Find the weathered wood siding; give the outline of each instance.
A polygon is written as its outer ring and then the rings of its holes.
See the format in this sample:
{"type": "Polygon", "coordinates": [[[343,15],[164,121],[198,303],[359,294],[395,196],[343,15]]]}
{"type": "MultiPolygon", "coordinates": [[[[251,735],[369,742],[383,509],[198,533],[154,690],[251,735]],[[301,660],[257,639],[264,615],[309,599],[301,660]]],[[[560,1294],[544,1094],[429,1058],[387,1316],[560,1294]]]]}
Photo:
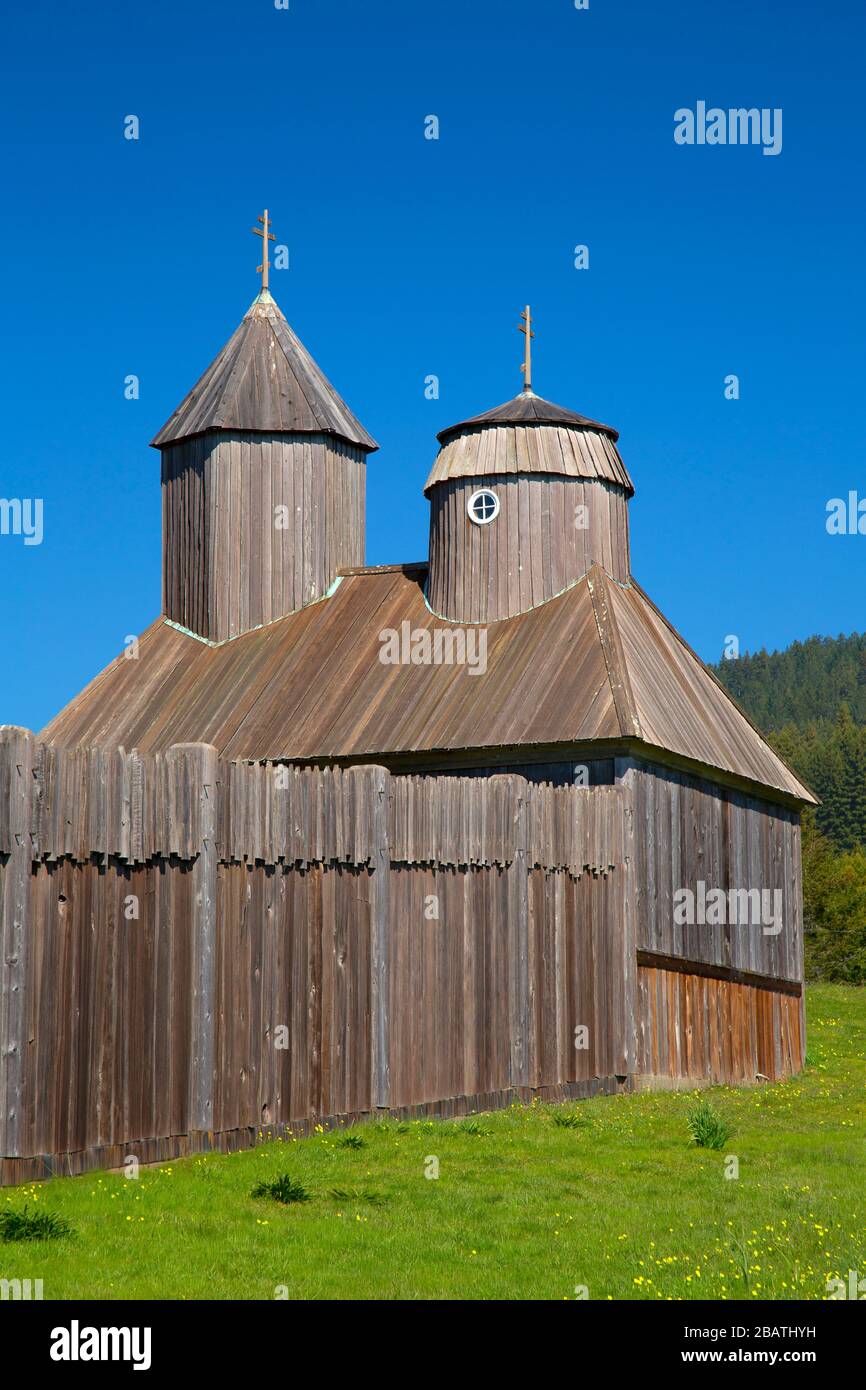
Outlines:
{"type": "Polygon", "coordinates": [[[453,1114],[536,1096],[559,1098],[616,1090],[641,1074],[734,1081],[785,1075],[801,1065],[803,1043],[797,829],[790,814],[691,779],[618,758],[615,783],[584,788],[509,771],[487,775],[393,775],[381,766],[309,768],[226,762],[207,744],[186,744],[157,755],[90,749],[63,752],[21,729],[0,729],[0,930],[3,936],[0,1181],[58,1172],[253,1143],[260,1135],[383,1112],[453,1114]],[[672,925],[672,890],[727,871],[722,883],[780,887],[798,906],[782,933],[746,947],[730,931],[672,925]]]}
{"type": "Polygon", "coordinates": [[[436,1097],[494,1094],[508,1091],[567,1094],[570,1087],[590,1089],[597,1078],[630,1077],[635,1071],[634,1002],[623,895],[624,869],[607,878],[533,869],[518,863],[507,869],[474,869],[395,867],[391,883],[394,941],[391,965],[391,1104],[408,1107],[436,1097]],[[423,1001],[423,1008],[404,1006],[407,1000],[423,1001]]]}
{"type": "MultiPolygon", "coordinates": [[[[799,814],[786,808],[656,765],[639,764],[627,775],[634,778],[636,839],[637,949],[782,980],[803,980],[803,932],[799,814]],[[781,929],[777,933],[764,922],[679,925],[675,918],[675,892],[686,888],[697,896],[702,882],[708,890],[760,890],[781,897],[781,929]]],[[[774,910],[774,896],[761,904],[774,910]]]]}
{"type": "Polygon", "coordinates": [[[114,860],[104,865],[66,860],[34,863],[31,884],[30,959],[26,991],[27,1049],[20,1100],[22,1124],[19,1146],[6,1148],[6,1157],[98,1152],[101,1148],[122,1150],[140,1140],[184,1134],[194,1127],[191,1114],[193,876],[190,864],[165,859],[148,866],[131,867],[114,860]],[[127,920],[124,909],[132,894],[138,899],[139,917],[127,920]]]}
{"type": "Polygon", "coordinates": [[[5,731],[0,743],[0,894],[20,900],[28,950],[4,996],[3,1093],[8,1103],[0,1177],[4,1181],[121,1162],[130,1153],[145,1161],[208,1148],[250,1144],[259,1134],[384,1111],[457,1113],[522,1097],[583,1095],[626,1085],[636,1068],[636,986],[626,788],[608,785],[585,789],[531,782],[515,773],[490,777],[392,777],[381,767],[309,769],[226,763],[208,745],[184,745],[157,756],[93,750],[67,755],[21,731],[5,731]]]}
{"type": "Polygon", "coordinates": [[[163,526],[163,611],[168,618],[199,636],[219,642],[289,614],[324,596],[341,567],[363,565],[365,524],[365,451],[329,435],[273,435],[220,431],[193,438],[164,449],[162,457],[163,526]]]}
{"type": "Polygon", "coordinates": [[[622,486],[604,479],[588,479],[559,475],[505,474],[451,479],[432,486],[427,597],[433,612],[455,622],[490,622],[514,616],[545,602],[582,577],[596,561],[615,579],[625,583],[629,576],[628,496],[622,486]],[[474,490],[489,486],[500,499],[500,514],[491,522],[480,526],[469,519],[466,506],[474,490]]]}
{"type": "Polygon", "coordinates": [[[367,867],[315,864],[303,869],[237,863],[220,865],[218,881],[215,1037],[214,1129],[220,1133],[320,1117],[371,1112],[371,938],[370,893],[372,873],[367,867]]]}
{"type": "Polygon", "coordinates": [[[758,1078],[777,1080],[798,1072],[803,1066],[805,1044],[801,1000],[798,995],[693,973],[642,966],[638,970],[639,996],[639,1071],[646,1078],[683,1078],[727,1084],[751,1083],[758,1078]]]}

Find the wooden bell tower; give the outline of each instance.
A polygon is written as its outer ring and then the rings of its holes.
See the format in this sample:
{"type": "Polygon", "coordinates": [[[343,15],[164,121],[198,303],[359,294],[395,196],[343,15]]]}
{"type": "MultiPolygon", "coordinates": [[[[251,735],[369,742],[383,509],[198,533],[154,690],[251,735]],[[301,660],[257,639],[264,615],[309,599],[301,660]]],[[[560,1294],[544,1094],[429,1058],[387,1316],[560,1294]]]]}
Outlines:
{"type": "Polygon", "coordinates": [[[378,447],[334,389],[290,327],[269,291],[269,243],[274,239],[267,209],[253,230],[262,237],[261,290],[234,334],[152,442],[162,455],[163,529],[163,612],[170,621],[204,639],[218,643],[282,617],[324,597],[341,567],[364,564],[366,455],[378,447]]]}

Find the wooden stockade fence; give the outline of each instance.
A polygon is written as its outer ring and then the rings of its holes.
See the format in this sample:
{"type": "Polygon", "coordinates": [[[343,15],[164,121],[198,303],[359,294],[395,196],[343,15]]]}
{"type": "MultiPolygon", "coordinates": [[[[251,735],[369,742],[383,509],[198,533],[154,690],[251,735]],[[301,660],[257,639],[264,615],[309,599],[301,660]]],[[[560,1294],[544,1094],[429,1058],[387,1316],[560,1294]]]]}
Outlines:
{"type": "Polygon", "coordinates": [[[0,728],[0,853],[11,853],[22,833],[31,860],[89,862],[95,854],[135,865],[169,855],[188,862],[214,846],[221,862],[258,861],[266,865],[329,863],[368,865],[374,862],[383,832],[394,863],[508,867],[517,853],[519,817],[525,813],[527,865],[574,874],[605,874],[622,861],[622,789],[614,786],[583,789],[532,783],[513,772],[489,777],[390,776],[382,766],[320,767],[226,762],[207,744],[176,745],[163,755],[92,748],[68,750],[40,743],[27,731],[0,728]],[[378,806],[384,797],[387,819],[380,823],[378,806]],[[19,807],[13,829],[12,803],[19,807]]]}
{"type": "Polygon", "coordinates": [[[177,745],[160,754],[55,747],[8,726],[0,735],[0,1181],[121,1163],[130,1152],[144,1161],[253,1143],[261,1135],[379,1113],[455,1114],[537,1096],[560,1098],[616,1090],[641,1074],[735,1081],[788,1074],[802,1064],[802,916],[798,885],[799,832],[794,815],[679,775],[620,760],[615,784],[585,788],[530,780],[514,772],[489,775],[395,775],[382,766],[314,767],[226,761],[207,744],[177,745]],[[704,878],[729,886],[733,875],[786,889],[784,934],[672,928],[672,886],[704,878]],[[675,868],[665,838],[682,817],[692,829],[683,852],[675,868]],[[588,1030],[588,1047],[575,1047],[577,1028],[588,1030]]]}
{"type": "Polygon", "coordinates": [[[2,990],[0,994],[0,1156],[3,1182],[121,1162],[131,1152],[147,1162],[206,1148],[246,1145],[262,1134],[380,1112],[453,1114],[538,1094],[557,1097],[617,1089],[636,1070],[633,1013],[637,971],[627,909],[630,852],[624,787],[552,787],[509,773],[489,778],[391,775],[384,767],[320,768],[225,762],[210,745],[187,744],[156,755],[49,747],[25,730],[0,729],[0,861],[2,990]],[[591,1049],[576,1050],[573,1031],[580,1023],[590,1030],[591,1049]]]}

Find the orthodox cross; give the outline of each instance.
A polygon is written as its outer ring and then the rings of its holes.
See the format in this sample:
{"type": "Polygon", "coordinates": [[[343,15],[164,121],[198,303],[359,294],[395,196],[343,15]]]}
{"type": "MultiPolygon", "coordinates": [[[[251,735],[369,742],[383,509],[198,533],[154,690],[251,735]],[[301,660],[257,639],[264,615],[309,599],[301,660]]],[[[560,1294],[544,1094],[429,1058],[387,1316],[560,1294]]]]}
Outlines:
{"type": "Polygon", "coordinates": [[[531,339],[536,336],[532,329],[532,322],[529,304],[521,315],[522,323],[518,325],[518,330],[525,335],[525,357],[521,367],[524,377],[524,392],[531,393],[531,339]]]}
{"type": "Polygon", "coordinates": [[[263,224],[263,228],[255,227],[250,230],[263,238],[262,264],[257,267],[257,272],[262,274],[262,291],[268,291],[268,275],[270,266],[268,241],[275,241],[275,236],[269,229],[270,225],[268,212],[266,208],[263,215],[258,216],[258,221],[263,224]]]}

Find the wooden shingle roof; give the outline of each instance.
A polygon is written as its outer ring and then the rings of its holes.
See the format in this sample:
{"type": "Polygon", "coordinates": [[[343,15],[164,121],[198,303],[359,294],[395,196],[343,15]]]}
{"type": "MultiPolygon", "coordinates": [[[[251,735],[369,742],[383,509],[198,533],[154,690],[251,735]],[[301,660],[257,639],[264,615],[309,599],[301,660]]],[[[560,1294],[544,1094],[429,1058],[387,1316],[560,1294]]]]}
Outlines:
{"type": "Polygon", "coordinates": [[[514,398],[486,412],[443,429],[437,436],[441,444],[452,435],[473,426],[505,424],[531,425],[536,424],[571,425],[581,428],[603,432],[616,442],[619,436],[614,428],[592,420],[568,409],[555,404],[531,392],[523,391],[514,398]]]}
{"type": "Polygon", "coordinates": [[[151,442],[158,448],[213,430],[244,430],[265,433],[331,433],[369,452],[378,447],[319,368],[267,291],[260,292],[234,334],[151,442]]]}
{"type": "Polygon", "coordinates": [[[618,431],[524,391],[501,406],[439,432],[441,447],[425,484],[425,494],[436,484],[455,478],[502,476],[517,473],[560,475],[586,479],[600,479],[621,486],[631,497],[635,488],[616,446],[618,431]]]}
{"type": "Polygon", "coordinates": [[[179,742],[210,741],[228,758],[258,760],[360,760],[519,749],[595,744],[649,757],[670,755],[708,776],[718,773],[783,800],[814,803],[814,799],[637,586],[613,583],[598,566],[564,593],[523,614],[487,625],[486,671],[473,675],[465,664],[382,664],[382,633],[452,628],[433,615],[424,601],[424,566],[347,572],[328,597],[278,621],[212,647],[160,618],[141,636],[137,661],[120,656],[42,731],[42,739],[63,746],[102,746],[157,751],[179,742]]]}
{"type": "Polygon", "coordinates": [[[621,486],[630,497],[634,492],[634,485],[611,437],[595,430],[550,424],[525,425],[515,424],[495,427],[469,427],[447,438],[435,460],[425,485],[426,494],[434,484],[458,477],[506,476],[515,473],[556,475],[587,479],[600,479],[621,486]]]}

